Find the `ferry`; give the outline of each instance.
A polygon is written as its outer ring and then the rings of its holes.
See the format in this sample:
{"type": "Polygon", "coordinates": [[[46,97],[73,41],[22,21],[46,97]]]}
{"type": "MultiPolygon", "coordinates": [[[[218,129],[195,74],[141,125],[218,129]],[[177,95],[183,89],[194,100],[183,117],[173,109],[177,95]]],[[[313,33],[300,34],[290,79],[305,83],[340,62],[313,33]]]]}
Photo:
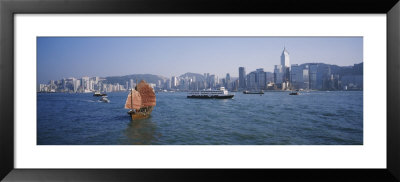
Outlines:
{"type": "Polygon", "coordinates": [[[227,90],[223,87],[218,88],[220,89],[214,90],[208,89],[210,90],[192,91],[188,92],[187,98],[209,98],[222,99],[226,99],[233,98],[234,96],[233,94],[229,94],[227,90]]]}

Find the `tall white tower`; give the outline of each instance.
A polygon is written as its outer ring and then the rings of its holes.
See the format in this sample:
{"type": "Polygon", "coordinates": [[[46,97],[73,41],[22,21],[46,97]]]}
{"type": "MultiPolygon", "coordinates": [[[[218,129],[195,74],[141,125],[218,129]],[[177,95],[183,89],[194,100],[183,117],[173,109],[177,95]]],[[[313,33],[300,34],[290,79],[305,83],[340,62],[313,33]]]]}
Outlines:
{"type": "Polygon", "coordinates": [[[289,67],[290,67],[290,62],[289,53],[284,46],[284,49],[281,55],[281,62],[282,68],[289,67]]]}
{"type": "Polygon", "coordinates": [[[288,81],[289,83],[290,77],[290,64],[289,53],[286,49],[285,46],[281,56],[281,63],[283,75],[282,81],[286,83],[284,84],[289,84],[288,81]]]}

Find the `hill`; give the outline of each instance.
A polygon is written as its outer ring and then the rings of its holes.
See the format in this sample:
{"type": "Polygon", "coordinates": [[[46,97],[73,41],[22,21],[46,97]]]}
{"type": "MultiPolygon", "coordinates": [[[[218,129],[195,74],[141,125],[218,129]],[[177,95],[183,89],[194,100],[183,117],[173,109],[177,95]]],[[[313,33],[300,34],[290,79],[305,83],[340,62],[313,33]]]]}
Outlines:
{"type": "Polygon", "coordinates": [[[144,80],[149,83],[154,83],[155,85],[159,81],[163,82],[168,79],[162,76],[149,74],[131,74],[133,75],[119,76],[115,76],[105,77],[103,82],[105,83],[109,83],[114,84],[118,83],[122,85],[123,85],[127,82],[130,82],[131,78],[134,82],[139,82],[142,80],[144,80]]]}

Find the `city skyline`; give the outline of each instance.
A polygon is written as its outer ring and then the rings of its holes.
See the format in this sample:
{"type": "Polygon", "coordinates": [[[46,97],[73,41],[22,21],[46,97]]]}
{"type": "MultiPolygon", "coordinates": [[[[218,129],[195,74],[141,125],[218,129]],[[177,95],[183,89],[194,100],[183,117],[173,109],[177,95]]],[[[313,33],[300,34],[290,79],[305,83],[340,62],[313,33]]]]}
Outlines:
{"type": "Polygon", "coordinates": [[[188,72],[203,74],[210,73],[222,78],[228,73],[233,77],[239,77],[237,67],[245,67],[249,71],[261,68],[268,72],[274,72],[273,66],[280,63],[280,56],[285,46],[290,55],[290,64],[317,63],[323,63],[344,66],[351,66],[363,61],[362,37],[241,37],[140,37],[38,37],[37,43],[38,83],[46,83],[50,80],[58,80],[62,78],[75,77],[79,78],[85,76],[94,77],[121,76],[135,74],[150,74],[163,76],[168,78],[181,75],[188,72]]]}

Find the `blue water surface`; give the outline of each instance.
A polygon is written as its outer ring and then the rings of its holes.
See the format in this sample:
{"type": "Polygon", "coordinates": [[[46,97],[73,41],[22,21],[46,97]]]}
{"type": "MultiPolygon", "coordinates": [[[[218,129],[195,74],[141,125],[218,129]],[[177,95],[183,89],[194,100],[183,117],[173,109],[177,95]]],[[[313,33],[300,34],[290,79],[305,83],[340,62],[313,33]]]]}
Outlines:
{"type": "Polygon", "coordinates": [[[94,97],[90,94],[44,93],[37,93],[37,145],[132,145],[139,144],[184,145],[320,145],[363,145],[363,91],[337,91],[333,92],[317,91],[302,92],[301,95],[293,96],[285,92],[267,92],[263,95],[248,95],[236,92],[233,99],[186,99],[186,93],[156,93],[157,103],[149,119],[131,121],[124,104],[128,93],[124,92],[107,93],[110,103],[100,102],[98,97],[94,97]]]}

